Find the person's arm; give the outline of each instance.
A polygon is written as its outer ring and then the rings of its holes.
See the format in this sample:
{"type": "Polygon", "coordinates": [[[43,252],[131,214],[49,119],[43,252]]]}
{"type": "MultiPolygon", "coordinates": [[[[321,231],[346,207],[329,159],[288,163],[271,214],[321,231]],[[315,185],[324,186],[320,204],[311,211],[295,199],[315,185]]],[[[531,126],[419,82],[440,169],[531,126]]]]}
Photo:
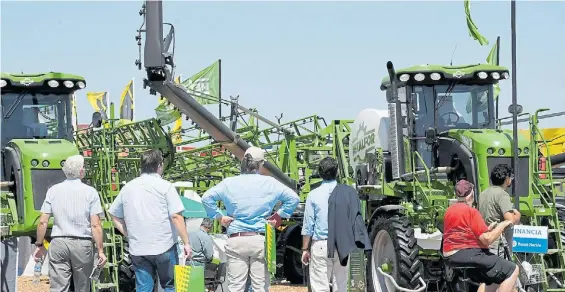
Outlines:
{"type": "Polygon", "coordinates": [[[307,197],[305,205],[305,209],[303,219],[302,229],[301,233],[303,237],[302,246],[302,250],[304,251],[308,250],[310,243],[312,237],[314,232],[315,212],[311,196],[311,192],[307,197]]]}
{"type": "Polygon", "coordinates": [[[45,200],[44,201],[41,208],[41,214],[40,216],[36,234],[36,244],[43,243],[48,226],[49,219],[52,213],[51,196],[51,189],[48,189],[45,200]]]}
{"type": "Polygon", "coordinates": [[[206,235],[202,244],[203,252],[204,255],[207,262],[211,262],[213,258],[214,252],[214,247],[212,239],[209,235],[206,235]]]}
{"type": "Polygon", "coordinates": [[[300,199],[296,192],[291,189],[273,178],[274,182],[279,185],[280,190],[280,194],[278,199],[282,204],[277,213],[281,218],[288,218],[292,215],[296,208],[298,204],[300,199]]]}
{"type": "Polygon", "coordinates": [[[123,197],[122,193],[124,190],[123,188],[115,199],[110,208],[108,211],[110,214],[115,227],[121,233],[125,236],[127,237],[128,236],[127,229],[126,225],[123,219],[124,218],[123,203],[123,197]]]}
{"type": "Polygon", "coordinates": [[[100,217],[104,216],[104,212],[102,208],[100,199],[99,195],[97,191],[93,189],[92,199],[90,205],[90,215],[92,235],[95,242],[98,254],[104,254],[103,243],[103,234],[102,230],[100,217]]]}
{"type": "Polygon", "coordinates": [[[514,205],[512,203],[508,194],[503,194],[498,197],[497,204],[497,208],[501,215],[502,214],[503,214],[504,220],[508,220],[512,222],[514,224],[519,224],[521,215],[519,211],[515,209],[514,210],[514,205]]]}
{"type": "Polygon", "coordinates": [[[218,201],[222,201],[222,198],[225,191],[225,186],[223,182],[220,183],[207,190],[202,197],[202,202],[205,209],[209,218],[220,219],[223,215],[217,203],[218,201]]]}
{"type": "Polygon", "coordinates": [[[509,221],[504,221],[498,224],[494,229],[490,230],[488,226],[487,226],[479,212],[475,208],[473,213],[471,221],[471,229],[474,234],[479,240],[483,245],[488,246],[500,237],[505,228],[509,226],[513,222],[509,221]]]}
{"type": "Polygon", "coordinates": [[[188,234],[186,228],[185,218],[181,214],[184,210],[184,206],[180,197],[174,186],[171,184],[165,196],[166,197],[168,212],[172,222],[179,235],[185,246],[190,244],[188,234]]]}

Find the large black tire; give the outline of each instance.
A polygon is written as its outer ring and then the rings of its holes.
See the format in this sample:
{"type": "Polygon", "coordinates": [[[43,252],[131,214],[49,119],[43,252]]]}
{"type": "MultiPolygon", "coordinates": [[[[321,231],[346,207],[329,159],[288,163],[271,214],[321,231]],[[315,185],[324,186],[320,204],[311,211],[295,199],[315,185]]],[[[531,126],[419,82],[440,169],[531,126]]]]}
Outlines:
{"type": "MultiPolygon", "coordinates": [[[[393,269],[392,274],[399,286],[410,289],[417,289],[420,285],[419,277],[423,276],[423,265],[418,256],[418,248],[416,239],[414,236],[414,230],[407,218],[399,215],[394,215],[390,217],[378,217],[376,221],[371,224],[369,236],[372,243],[374,244],[377,234],[381,231],[387,232],[391,239],[393,247],[396,252],[395,256],[396,265],[393,269]]],[[[384,291],[374,285],[378,279],[373,280],[373,252],[375,252],[375,247],[373,246],[373,250],[367,253],[368,260],[366,268],[367,288],[368,292],[384,291]]],[[[385,247],[378,246],[377,249],[385,247]]]]}
{"type": "Polygon", "coordinates": [[[120,262],[119,263],[119,269],[118,274],[120,291],[124,292],[128,291],[135,291],[135,274],[131,260],[129,252],[129,248],[128,243],[124,237],[124,250],[123,254],[119,258],[120,262]]]}
{"type": "MultiPolygon", "coordinates": [[[[283,267],[286,280],[293,284],[304,284],[304,271],[302,265],[301,258],[301,254],[293,250],[286,248],[284,255],[284,263],[283,267]]],[[[293,230],[288,239],[286,246],[290,246],[300,250],[302,243],[302,237],[300,233],[300,228],[293,230]]]]}

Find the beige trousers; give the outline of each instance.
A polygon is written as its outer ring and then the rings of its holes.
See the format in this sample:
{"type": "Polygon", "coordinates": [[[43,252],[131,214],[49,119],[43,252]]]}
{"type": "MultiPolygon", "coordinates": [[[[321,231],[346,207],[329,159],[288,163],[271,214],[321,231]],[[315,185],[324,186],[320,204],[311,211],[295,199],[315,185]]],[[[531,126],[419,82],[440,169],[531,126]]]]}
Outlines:
{"type": "Polygon", "coordinates": [[[252,292],[266,292],[269,290],[270,278],[265,259],[265,237],[261,235],[243,236],[228,238],[225,246],[225,250],[227,259],[227,270],[228,292],[244,292],[246,289],[246,283],[249,275],[251,279],[252,292]]]}
{"type": "Polygon", "coordinates": [[[333,292],[347,292],[348,271],[349,261],[347,266],[341,266],[337,251],[334,252],[334,258],[328,258],[327,245],[327,240],[321,240],[319,241],[314,241],[311,247],[311,255],[309,271],[310,278],[309,279],[311,288],[313,292],[329,292],[331,284],[333,288],[333,292]]]}

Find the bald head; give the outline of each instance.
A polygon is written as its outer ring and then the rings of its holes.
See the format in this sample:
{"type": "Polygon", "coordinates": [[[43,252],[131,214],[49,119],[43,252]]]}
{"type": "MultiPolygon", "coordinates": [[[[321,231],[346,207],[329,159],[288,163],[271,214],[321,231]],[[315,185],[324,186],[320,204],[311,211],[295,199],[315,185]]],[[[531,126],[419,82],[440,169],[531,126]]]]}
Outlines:
{"type": "Polygon", "coordinates": [[[74,155],[67,158],[63,166],[63,171],[68,179],[81,179],[84,173],[83,168],[84,170],[84,160],[83,156],[79,155],[74,155]]]}

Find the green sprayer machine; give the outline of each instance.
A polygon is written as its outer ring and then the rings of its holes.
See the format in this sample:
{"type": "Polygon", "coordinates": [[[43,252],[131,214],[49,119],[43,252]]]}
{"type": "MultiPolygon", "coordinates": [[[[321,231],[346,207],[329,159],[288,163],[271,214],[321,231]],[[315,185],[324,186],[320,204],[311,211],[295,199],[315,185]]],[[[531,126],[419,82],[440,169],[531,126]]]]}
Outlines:
{"type": "Polygon", "coordinates": [[[512,131],[499,129],[495,111],[493,85],[510,77],[505,67],[490,65],[447,66],[435,65],[421,65],[395,71],[392,62],[387,62],[389,76],[383,79],[381,89],[386,91],[388,110],[367,109],[360,112],[352,127],[349,160],[355,174],[356,185],[364,201],[367,224],[373,248],[367,259],[367,291],[453,291],[454,283],[463,279],[462,275],[455,276],[443,262],[440,249],[443,217],[451,199],[455,199],[454,184],[464,178],[477,186],[476,201],[480,192],[489,186],[489,175],[494,166],[501,163],[512,165],[513,154],[518,156],[514,192],[509,190],[513,199],[518,201],[522,216],[521,223],[528,226],[545,226],[548,249],[541,253],[514,253],[512,260],[522,265],[525,261],[532,266],[533,274],[521,277],[521,291],[565,291],[565,242],[560,233],[563,228],[563,211],[556,202],[558,184],[552,180],[550,158],[546,169],[540,166],[539,146],[546,143],[538,133],[538,110],[534,115],[521,114],[529,118],[531,136],[520,135],[517,153],[513,153],[512,131]]]}

